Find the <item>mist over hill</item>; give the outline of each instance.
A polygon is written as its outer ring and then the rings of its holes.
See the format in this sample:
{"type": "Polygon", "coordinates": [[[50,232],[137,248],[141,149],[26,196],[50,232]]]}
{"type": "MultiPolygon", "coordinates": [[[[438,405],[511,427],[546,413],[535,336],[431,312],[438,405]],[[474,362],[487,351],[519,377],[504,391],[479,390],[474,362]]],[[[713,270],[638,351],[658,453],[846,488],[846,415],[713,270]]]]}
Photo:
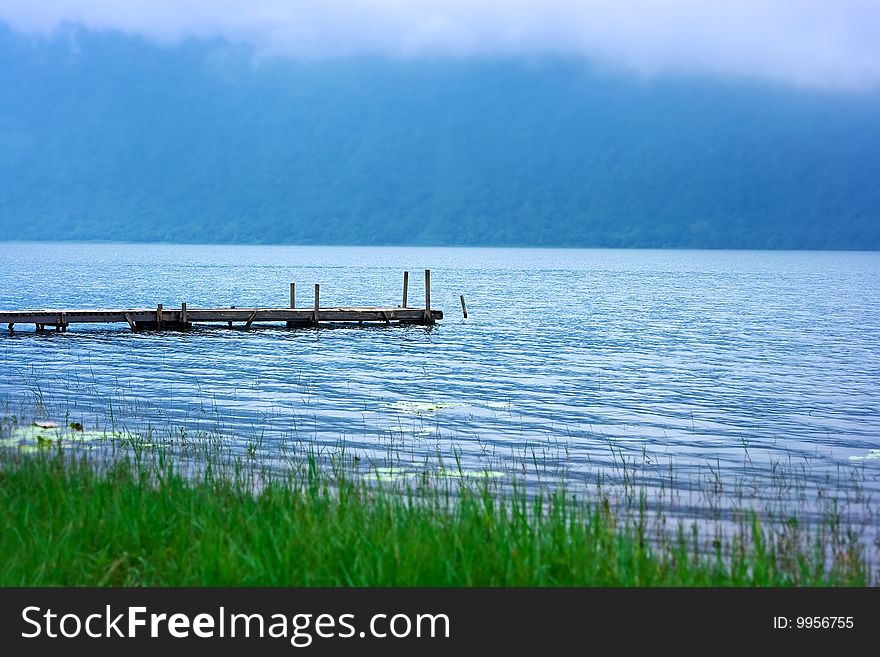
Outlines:
{"type": "Polygon", "coordinates": [[[854,249],[880,249],[880,93],[811,91],[767,83],[689,77],[642,78],[564,57],[344,57],[317,59],[260,59],[247,48],[216,40],[157,46],[136,37],[71,29],[48,39],[21,35],[0,27],[0,239],[39,239],[271,243],[854,249]]]}

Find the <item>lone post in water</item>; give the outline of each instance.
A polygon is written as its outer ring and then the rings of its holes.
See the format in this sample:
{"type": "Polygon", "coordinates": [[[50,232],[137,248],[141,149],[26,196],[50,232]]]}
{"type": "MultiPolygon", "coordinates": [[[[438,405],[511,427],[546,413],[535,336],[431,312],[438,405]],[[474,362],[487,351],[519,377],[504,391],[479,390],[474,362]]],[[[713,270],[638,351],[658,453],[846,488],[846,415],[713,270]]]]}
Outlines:
{"type": "Polygon", "coordinates": [[[460,297],[461,306],[463,314],[463,318],[466,319],[468,318],[468,315],[465,303],[464,295],[462,294],[460,297]]]}

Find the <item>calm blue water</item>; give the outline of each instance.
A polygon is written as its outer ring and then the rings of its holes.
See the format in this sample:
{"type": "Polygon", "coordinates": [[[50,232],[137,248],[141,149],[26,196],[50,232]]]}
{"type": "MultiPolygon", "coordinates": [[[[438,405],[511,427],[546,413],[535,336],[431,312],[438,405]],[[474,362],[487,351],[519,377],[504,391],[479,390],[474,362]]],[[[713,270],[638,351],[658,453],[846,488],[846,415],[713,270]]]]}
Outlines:
{"type": "Polygon", "coordinates": [[[267,454],[282,440],[336,446],[342,441],[367,462],[391,458],[406,465],[458,455],[465,467],[518,471],[530,478],[588,480],[603,472],[614,473],[627,458],[688,469],[710,465],[728,472],[770,472],[776,460],[809,464],[808,477],[858,478],[869,492],[880,490],[880,459],[858,459],[880,446],[880,253],[446,249],[1,243],[0,248],[0,308],[176,306],[286,306],[289,281],[297,282],[302,306],[308,306],[313,282],[321,283],[323,305],[399,304],[403,269],[411,272],[410,305],[423,303],[422,269],[432,268],[432,306],[446,311],[446,319],[434,327],[287,329],[279,326],[246,332],[204,327],[188,333],[131,333],[124,327],[72,326],[68,333],[35,335],[31,326],[0,334],[0,397],[10,413],[41,399],[50,414],[66,413],[91,423],[110,408],[129,425],[184,425],[193,430],[216,428],[242,444],[258,435],[267,454]],[[410,404],[451,404],[420,413],[410,404]],[[470,318],[462,319],[458,297],[464,293],[470,318]]]}

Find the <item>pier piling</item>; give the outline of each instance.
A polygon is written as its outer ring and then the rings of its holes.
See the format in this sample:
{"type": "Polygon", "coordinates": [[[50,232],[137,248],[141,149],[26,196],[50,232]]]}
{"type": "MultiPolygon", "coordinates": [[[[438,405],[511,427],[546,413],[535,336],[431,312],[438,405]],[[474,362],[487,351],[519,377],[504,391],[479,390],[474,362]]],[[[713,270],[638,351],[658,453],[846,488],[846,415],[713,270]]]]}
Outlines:
{"type": "Polygon", "coordinates": [[[425,305],[424,320],[426,324],[432,324],[434,323],[431,311],[431,296],[430,292],[431,278],[431,274],[430,269],[425,269],[425,305]]]}
{"type": "Polygon", "coordinates": [[[403,283],[402,308],[407,308],[408,298],[409,272],[404,270],[403,277],[403,283]]]}
{"type": "Polygon", "coordinates": [[[315,285],[314,302],[314,315],[313,319],[314,327],[317,328],[319,321],[319,303],[320,289],[320,285],[316,283],[315,285]]]}

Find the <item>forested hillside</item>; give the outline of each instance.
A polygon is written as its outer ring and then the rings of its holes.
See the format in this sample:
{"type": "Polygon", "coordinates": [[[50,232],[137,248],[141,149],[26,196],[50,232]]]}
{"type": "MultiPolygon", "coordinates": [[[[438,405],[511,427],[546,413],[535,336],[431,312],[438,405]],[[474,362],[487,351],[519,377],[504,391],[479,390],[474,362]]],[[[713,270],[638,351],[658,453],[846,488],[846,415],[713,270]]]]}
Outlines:
{"type": "Polygon", "coordinates": [[[880,96],[810,92],[750,83],[678,78],[645,79],[593,67],[577,59],[410,59],[355,58],[305,61],[259,59],[249,51],[214,41],[158,46],[131,37],[71,31],[48,41],[0,30],[0,239],[49,239],[274,243],[880,249],[880,96]]]}

